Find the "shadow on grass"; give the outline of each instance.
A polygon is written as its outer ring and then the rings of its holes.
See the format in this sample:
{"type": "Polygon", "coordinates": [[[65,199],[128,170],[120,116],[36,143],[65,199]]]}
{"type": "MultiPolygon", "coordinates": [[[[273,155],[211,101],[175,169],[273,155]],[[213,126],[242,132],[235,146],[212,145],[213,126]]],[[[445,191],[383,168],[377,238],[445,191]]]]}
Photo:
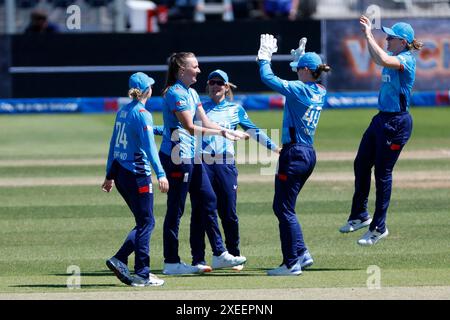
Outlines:
{"type": "Polygon", "coordinates": [[[303,269],[304,272],[319,271],[357,271],[364,270],[366,269],[358,268],[313,268],[315,267],[311,268],[303,269]]]}
{"type": "MultiPolygon", "coordinates": [[[[187,277],[187,278],[192,277],[245,277],[266,276],[267,271],[273,268],[246,268],[241,271],[235,271],[228,269],[220,269],[205,273],[201,274],[170,275],[165,275],[162,273],[162,269],[154,269],[150,271],[158,276],[177,278],[178,277],[182,278],[187,277]]],[[[360,271],[365,269],[357,268],[317,268],[313,267],[302,270],[305,272],[323,272],[346,271],[360,271]]],[[[100,270],[94,271],[81,273],[81,277],[116,277],[111,271],[107,270],[100,270]]],[[[55,276],[67,277],[71,274],[62,273],[49,274],[55,276]]]]}
{"type": "MultiPolygon", "coordinates": [[[[32,284],[28,285],[16,285],[10,286],[8,287],[25,288],[67,288],[67,285],[63,284],[32,284]]],[[[112,284],[83,284],[80,287],[81,289],[86,288],[107,287],[116,287],[120,285],[112,284]]]]}
{"type": "MultiPolygon", "coordinates": [[[[114,273],[109,270],[104,270],[102,271],[83,272],[82,271],[80,275],[83,276],[96,276],[94,277],[101,276],[114,276],[114,273]]],[[[52,273],[54,274],[50,274],[48,275],[67,277],[72,275],[69,273],[52,273]]]]}

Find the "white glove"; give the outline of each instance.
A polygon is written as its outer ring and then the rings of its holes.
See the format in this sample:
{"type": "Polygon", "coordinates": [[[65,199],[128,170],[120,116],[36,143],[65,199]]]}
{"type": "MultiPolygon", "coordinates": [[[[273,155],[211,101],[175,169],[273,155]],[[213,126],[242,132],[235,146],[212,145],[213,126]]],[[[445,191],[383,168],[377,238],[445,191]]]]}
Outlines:
{"type": "MultiPolygon", "coordinates": [[[[308,38],[304,37],[300,39],[298,48],[294,50],[294,49],[291,50],[291,54],[293,58],[293,62],[298,62],[298,61],[301,57],[301,56],[305,54],[305,48],[307,40],[307,39],[308,38]]],[[[296,68],[292,67],[292,71],[296,72],[297,70],[296,68]]]]}
{"type": "Polygon", "coordinates": [[[278,51],[277,43],[277,39],[272,35],[268,34],[262,34],[260,37],[260,47],[258,53],[258,60],[264,60],[271,61],[272,54],[278,51]]]}

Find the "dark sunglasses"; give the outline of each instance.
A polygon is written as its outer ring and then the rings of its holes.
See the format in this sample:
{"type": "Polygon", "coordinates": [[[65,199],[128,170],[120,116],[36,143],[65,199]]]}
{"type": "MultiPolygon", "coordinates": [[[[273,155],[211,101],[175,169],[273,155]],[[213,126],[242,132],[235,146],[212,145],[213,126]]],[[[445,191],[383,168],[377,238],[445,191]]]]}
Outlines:
{"type": "Polygon", "coordinates": [[[213,86],[213,85],[224,86],[225,84],[225,82],[221,80],[208,80],[208,85],[213,86]]]}

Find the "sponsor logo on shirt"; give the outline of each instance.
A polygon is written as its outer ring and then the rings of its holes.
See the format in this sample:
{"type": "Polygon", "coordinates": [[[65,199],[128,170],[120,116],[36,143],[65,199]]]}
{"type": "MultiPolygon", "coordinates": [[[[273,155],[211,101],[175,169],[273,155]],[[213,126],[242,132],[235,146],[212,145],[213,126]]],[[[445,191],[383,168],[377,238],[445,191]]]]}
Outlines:
{"type": "Polygon", "coordinates": [[[391,78],[389,74],[383,74],[382,77],[382,82],[391,82],[391,78]]]}

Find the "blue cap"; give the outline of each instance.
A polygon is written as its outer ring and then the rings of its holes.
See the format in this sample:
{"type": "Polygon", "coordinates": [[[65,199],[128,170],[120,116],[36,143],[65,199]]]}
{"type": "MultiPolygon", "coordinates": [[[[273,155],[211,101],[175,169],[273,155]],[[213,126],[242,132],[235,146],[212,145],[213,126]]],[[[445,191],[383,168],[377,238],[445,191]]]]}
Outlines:
{"type": "Polygon", "coordinates": [[[402,22],[401,22],[394,24],[391,28],[383,27],[382,28],[383,32],[384,32],[390,36],[406,40],[408,43],[412,43],[414,39],[414,31],[410,24],[402,22]]]}
{"type": "Polygon", "coordinates": [[[130,89],[134,88],[138,89],[142,92],[145,92],[149,87],[155,83],[154,79],[150,77],[146,74],[141,72],[137,72],[137,73],[132,74],[129,79],[129,87],[130,89]]]}
{"type": "Polygon", "coordinates": [[[290,66],[294,68],[302,68],[306,67],[311,70],[314,71],[317,69],[320,64],[322,64],[322,60],[318,54],[314,52],[308,52],[303,55],[302,55],[298,61],[299,62],[292,62],[291,61],[290,66]]]}
{"type": "Polygon", "coordinates": [[[209,74],[208,79],[209,80],[215,77],[219,77],[220,78],[226,83],[230,82],[229,81],[229,79],[227,73],[219,69],[217,69],[209,74]]]}

